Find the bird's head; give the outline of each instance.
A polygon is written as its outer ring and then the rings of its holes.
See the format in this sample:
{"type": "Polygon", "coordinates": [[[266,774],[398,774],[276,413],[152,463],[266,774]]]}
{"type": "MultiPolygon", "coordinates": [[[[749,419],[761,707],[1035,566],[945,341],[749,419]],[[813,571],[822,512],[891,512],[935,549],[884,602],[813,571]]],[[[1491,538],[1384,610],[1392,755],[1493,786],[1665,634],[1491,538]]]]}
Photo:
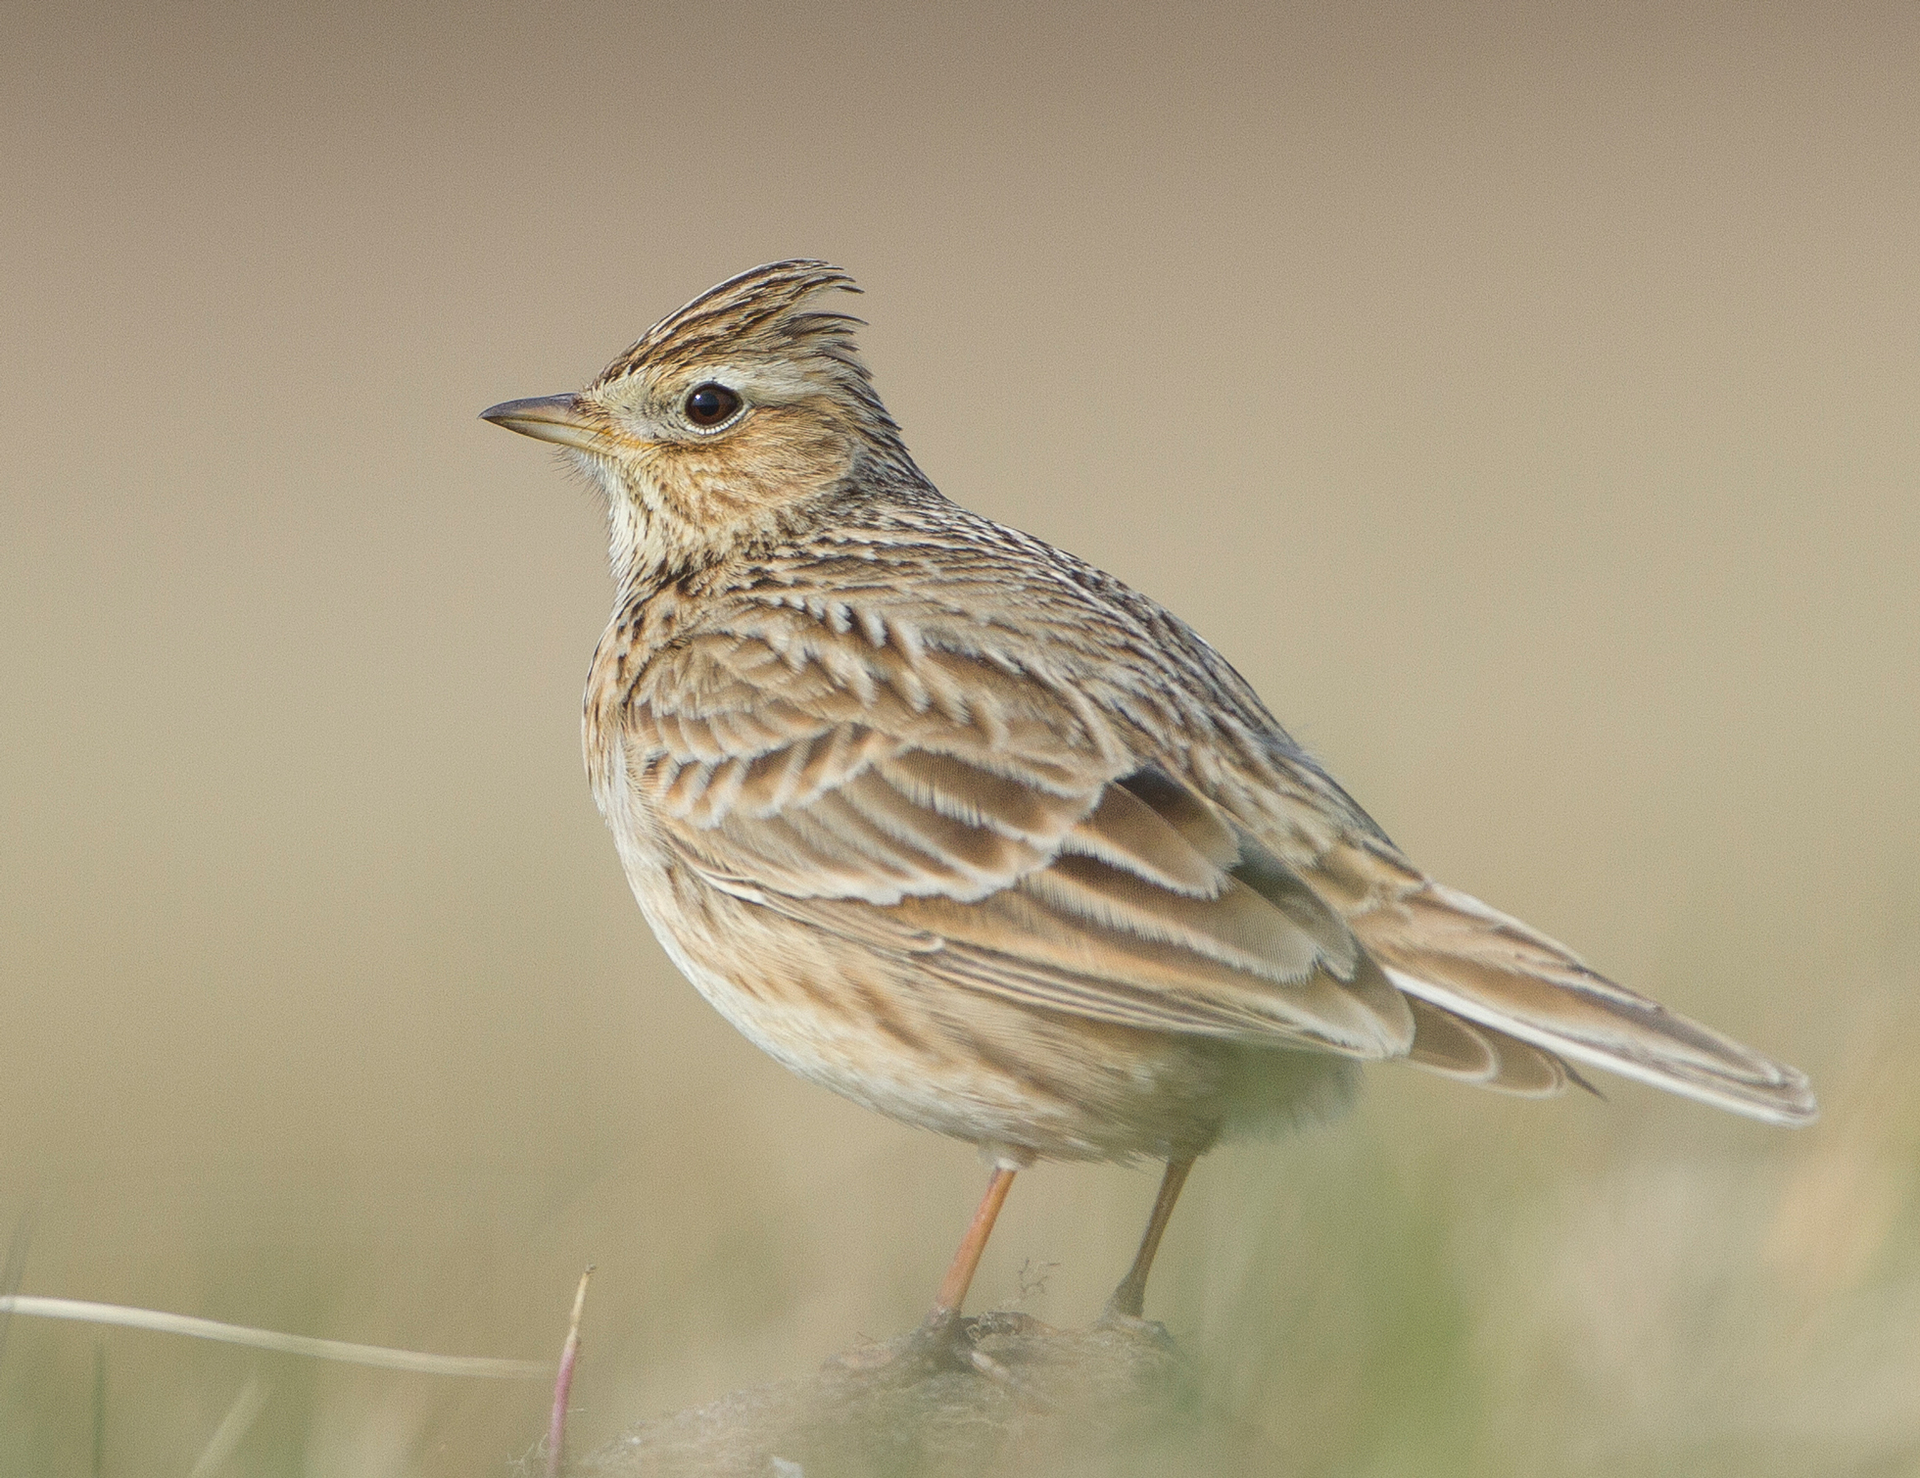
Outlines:
{"type": "Polygon", "coordinates": [[[609,496],[615,573],[626,579],[703,564],[749,541],[781,536],[859,485],[863,467],[909,465],[896,428],[872,387],[851,335],[860,320],[812,303],[826,290],[859,291],[844,271],[816,260],[790,260],[755,268],[707,291],[655,325],[581,392],[497,404],[481,414],[488,421],[560,446],[609,496]]]}

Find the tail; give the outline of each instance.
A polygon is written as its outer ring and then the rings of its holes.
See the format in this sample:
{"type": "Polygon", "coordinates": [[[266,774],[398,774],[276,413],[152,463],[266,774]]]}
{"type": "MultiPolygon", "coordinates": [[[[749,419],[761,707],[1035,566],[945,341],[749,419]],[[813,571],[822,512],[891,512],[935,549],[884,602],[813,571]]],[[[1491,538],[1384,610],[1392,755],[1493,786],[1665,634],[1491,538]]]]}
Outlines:
{"type": "Polygon", "coordinates": [[[1349,918],[1356,934],[1399,991],[1435,1010],[1416,1009],[1417,1036],[1411,1058],[1421,1065],[1494,1088],[1533,1094],[1556,1091],[1571,1072],[1560,1058],[1591,1064],[1758,1120],[1784,1125],[1809,1124],[1817,1115],[1817,1105],[1805,1075],[1604,978],[1558,943],[1466,894],[1429,881],[1381,907],[1349,918]]]}

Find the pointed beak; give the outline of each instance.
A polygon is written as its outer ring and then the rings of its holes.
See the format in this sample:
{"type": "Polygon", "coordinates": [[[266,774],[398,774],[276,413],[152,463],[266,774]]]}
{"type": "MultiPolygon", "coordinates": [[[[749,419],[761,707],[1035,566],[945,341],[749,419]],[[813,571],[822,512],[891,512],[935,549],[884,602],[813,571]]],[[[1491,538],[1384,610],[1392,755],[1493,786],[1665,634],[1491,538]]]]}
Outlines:
{"type": "Polygon", "coordinates": [[[588,417],[577,395],[569,394],[514,400],[494,405],[481,412],[481,419],[533,438],[586,451],[605,450],[604,428],[588,417]]]}

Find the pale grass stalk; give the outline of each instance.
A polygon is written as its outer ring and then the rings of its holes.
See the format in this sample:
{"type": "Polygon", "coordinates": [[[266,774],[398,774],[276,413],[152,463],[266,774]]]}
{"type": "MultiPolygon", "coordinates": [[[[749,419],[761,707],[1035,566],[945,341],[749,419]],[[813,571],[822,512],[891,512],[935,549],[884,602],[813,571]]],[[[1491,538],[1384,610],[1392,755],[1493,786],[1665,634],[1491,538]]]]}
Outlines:
{"type": "Polygon", "coordinates": [[[571,1314],[570,1325],[557,1371],[549,1428],[546,1472],[547,1478],[559,1478],[569,1395],[580,1343],[579,1331],[588,1284],[595,1269],[590,1264],[579,1279],[571,1314]]]}
{"type": "Polygon", "coordinates": [[[121,1326],[229,1343],[282,1353],[422,1374],[505,1379],[535,1379],[547,1377],[553,1367],[544,1362],[486,1357],[441,1355],[290,1334],[158,1311],[86,1301],[26,1295],[0,1295],[0,1312],[121,1326]]]}
{"type": "Polygon", "coordinates": [[[210,1478],[225,1465],[256,1420],[268,1396],[268,1386],[256,1374],[250,1377],[213,1433],[206,1447],[191,1469],[188,1478],[210,1478]]]}
{"type": "MultiPolygon", "coordinates": [[[[9,1241],[5,1260],[0,1265],[0,1299],[16,1293],[23,1278],[26,1253],[32,1230],[32,1209],[30,1206],[18,1219],[9,1241]]],[[[10,1315],[4,1307],[0,1307],[0,1356],[4,1355],[10,1315]]]]}
{"type": "Polygon", "coordinates": [[[103,1339],[96,1337],[93,1355],[93,1378],[91,1470],[93,1478],[102,1478],[104,1466],[106,1423],[106,1353],[103,1339]]]}

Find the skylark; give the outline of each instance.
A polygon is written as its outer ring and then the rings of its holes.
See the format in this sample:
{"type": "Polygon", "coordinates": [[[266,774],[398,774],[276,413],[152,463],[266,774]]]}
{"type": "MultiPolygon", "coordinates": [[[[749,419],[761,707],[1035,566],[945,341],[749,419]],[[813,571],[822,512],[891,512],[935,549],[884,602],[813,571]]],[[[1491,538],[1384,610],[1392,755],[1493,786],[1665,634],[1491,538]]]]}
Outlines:
{"type": "Polygon", "coordinates": [[[500,404],[484,419],[559,446],[607,494],[616,598],[585,692],[584,747],[592,788],[646,919],[681,972],[747,1038],[794,1071],[894,1118],[976,1143],[994,1166],[987,1193],[939,1291],[930,1323],[952,1325],[1014,1171],[1038,1159],[1166,1161],[1165,1178],[1136,1260],[1112,1297],[1110,1313],[1138,1317],[1154,1252],[1190,1165],[1219,1139],[1329,1112],[1349,1096],[1360,1062],[1401,1061],[1485,1089],[1545,1097],[1590,1064],[1774,1124],[1807,1123],[1817,1110],[1804,1076],[1608,980],[1552,939],[1425,874],[1278,724],[1254,691],[1200,636],[1159,605],[1071,555],[949,502],[915,465],[854,347],[855,319],[818,302],[828,290],[858,291],[842,270],[797,259],[742,273],[661,320],[582,392],[500,404]]]}

